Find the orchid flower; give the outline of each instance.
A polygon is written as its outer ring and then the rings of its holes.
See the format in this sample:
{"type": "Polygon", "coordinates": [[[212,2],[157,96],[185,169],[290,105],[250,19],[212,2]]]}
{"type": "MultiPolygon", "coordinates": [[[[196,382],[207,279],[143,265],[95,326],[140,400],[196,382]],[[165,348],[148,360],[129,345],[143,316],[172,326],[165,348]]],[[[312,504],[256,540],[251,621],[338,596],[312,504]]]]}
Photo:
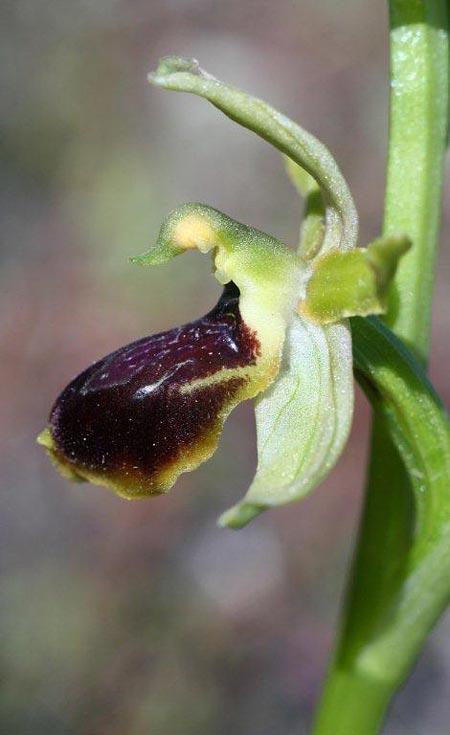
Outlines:
{"type": "Polygon", "coordinates": [[[319,141],[265,103],[214,79],[193,61],[168,56],[150,79],[156,86],[202,95],[234,120],[251,129],[277,147],[289,160],[289,173],[308,203],[298,252],[269,235],[234,220],[204,204],[185,204],[173,211],[164,222],[155,246],[132,262],[143,265],[158,265],[192,249],[212,254],[214,276],[225,287],[220,300],[207,315],[193,322],[134,342],[93,363],[64,389],[51,410],[48,426],[39,437],[59,471],[67,478],[107,486],[125,498],[138,498],[167,492],[182,472],[193,470],[215,452],[225,419],[237,404],[250,398],[255,400],[258,460],[255,477],[244,499],[221,516],[220,524],[240,528],[264,509],[298,500],[313,489],[330,471],[344,448],[352,419],[353,401],[352,348],[348,317],[384,312],[387,290],[399,258],[410,246],[404,237],[376,241],[364,249],[357,247],[357,215],[349,189],[332,156],[319,141]]]}

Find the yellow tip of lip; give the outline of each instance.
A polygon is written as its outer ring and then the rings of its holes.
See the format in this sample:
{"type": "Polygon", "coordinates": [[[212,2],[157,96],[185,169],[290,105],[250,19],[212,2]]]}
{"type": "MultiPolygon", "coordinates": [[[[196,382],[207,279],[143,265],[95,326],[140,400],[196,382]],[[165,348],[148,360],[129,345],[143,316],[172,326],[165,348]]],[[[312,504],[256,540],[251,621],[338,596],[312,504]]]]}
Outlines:
{"type": "Polygon", "coordinates": [[[36,441],[38,444],[44,447],[49,450],[54,449],[54,444],[52,436],[50,431],[48,427],[47,427],[37,436],[36,441]]]}

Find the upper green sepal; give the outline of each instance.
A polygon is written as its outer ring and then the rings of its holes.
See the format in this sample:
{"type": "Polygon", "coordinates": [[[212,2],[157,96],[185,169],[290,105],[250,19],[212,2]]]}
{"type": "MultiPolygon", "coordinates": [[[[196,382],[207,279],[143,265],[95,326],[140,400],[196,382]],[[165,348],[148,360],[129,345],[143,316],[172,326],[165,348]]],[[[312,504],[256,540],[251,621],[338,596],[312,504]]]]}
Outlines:
{"type": "Polygon", "coordinates": [[[170,56],[162,59],[156,72],[149,74],[148,79],[152,84],[167,89],[191,93],[206,99],[223,112],[232,120],[251,130],[275,147],[308,172],[317,182],[321,190],[325,206],[325,228],[323,251],[336,247],[340,249],[350,249],[356,245],[358,229],[358,218],[352,197],[345,180],[330,152],[320,141],[296,123],[262,100],[217,79],[201,68],[196,60],[170,56]]]}
{"type": "Polygon", "coordinates": [[[190,58],[179,57],[174,55],[162,57],[159,62],[156,72],[148,74],[149,80],[156,82],[178,73],[184,73],[195,74],[200,76],[205,73],[201,69],[196,59],[190,58]]]}

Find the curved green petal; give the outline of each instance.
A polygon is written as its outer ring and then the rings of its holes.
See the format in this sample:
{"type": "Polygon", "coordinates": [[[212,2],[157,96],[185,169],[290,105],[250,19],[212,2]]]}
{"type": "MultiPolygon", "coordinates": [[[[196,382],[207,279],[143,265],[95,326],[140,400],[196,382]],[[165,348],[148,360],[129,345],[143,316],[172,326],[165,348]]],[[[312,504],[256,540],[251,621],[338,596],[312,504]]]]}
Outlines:
{"type": "Polygon", "coordinates": [[[350,330],[346,322],[325,327],[317,326],[297,316],[289,327],[283,361],[277,381],[256,400],[256,414],[258,449],[258,467],[253,483],[243,500],[221,517],[220,524],[236,528],[241,527],[262,510],[297,500],[309,493],[329,472],[337,460],[346,442],[351,422],[353,407],[353,386],[350,330]]]}

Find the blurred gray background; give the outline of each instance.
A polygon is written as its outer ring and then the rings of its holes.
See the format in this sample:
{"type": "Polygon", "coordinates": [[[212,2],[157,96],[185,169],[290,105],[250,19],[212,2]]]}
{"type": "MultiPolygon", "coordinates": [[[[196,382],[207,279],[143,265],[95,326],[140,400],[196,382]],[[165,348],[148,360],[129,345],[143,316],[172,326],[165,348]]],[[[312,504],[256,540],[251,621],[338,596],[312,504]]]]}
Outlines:
{"type": "MultiPolygon", "coordinates": [[[[212,306],[219,292],[207,260],[196,253],[158,269],[140,269],[126,260],[148,248],[168,210],[185,201],[199,200],[294,244],[301,212],[278,155],[265,144],[236,126],[201,99],[150,89],[145,76],[163,54],[195,55],[211,73],[259,94],[300,122],[330,146],[348,179],[360,211],[363,244],[380,233],[387,132],[388,77],[387,16],[384,2],[317,0],[227,0],[3,0],[0,7],[1,153],[0,187],[1,224],[1,461],[2,467],[0,731],[23,735],[261,735],[306,733],[332,642],[360,507],[370,411],[359,393],[352,439],[332,476],[303,503],[273,511],[239,533],[216,529],[215,518],[245,492],[255,467],[254,424],[251,405],[240,406],[229,419],[216,457],[193,474],[184,476],[167,497],[129,503],[98,487],[70,484],[59,477],[34,441],[60,388],[91,361],[133,339],[199,317],[212,306]]],[[[414,674],[393,707],[385,735],[442,735],[450,730],[450,619],[448,615],[438,626],[414,674]]],[[[449,403],[448,338],[444,298],[449,277],[450,257],[443,247],[439,263],[433,334],[432,377],[449,403]]],[[[450,222],[447,183],[443,228],[446,243],[450,222]]]]}

